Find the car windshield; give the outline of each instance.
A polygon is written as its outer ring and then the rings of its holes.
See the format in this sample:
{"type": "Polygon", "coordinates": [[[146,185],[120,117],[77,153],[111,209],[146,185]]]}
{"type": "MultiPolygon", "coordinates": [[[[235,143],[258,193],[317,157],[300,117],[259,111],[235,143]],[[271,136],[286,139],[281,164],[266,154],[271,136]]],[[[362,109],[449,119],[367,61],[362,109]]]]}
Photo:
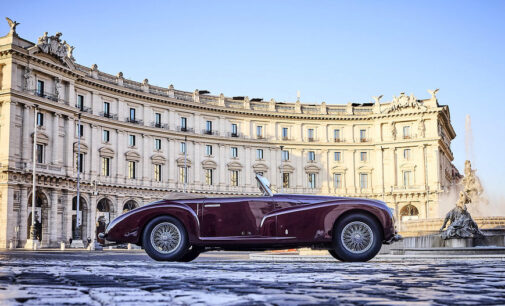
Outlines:
{"type": "Polygon", "coordinates": [[[258,174],[256,175],[256,179],[258,182],[259,187],[264,196],[273,196],[273,193],[270,188],[270,183],[267,178],[264,177],[258,174]]]}

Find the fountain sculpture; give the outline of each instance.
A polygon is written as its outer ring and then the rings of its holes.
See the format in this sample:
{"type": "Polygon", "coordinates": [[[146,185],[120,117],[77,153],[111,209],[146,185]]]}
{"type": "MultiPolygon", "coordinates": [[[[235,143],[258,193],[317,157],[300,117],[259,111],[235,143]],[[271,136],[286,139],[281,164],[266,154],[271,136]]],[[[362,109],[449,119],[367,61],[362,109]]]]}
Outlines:
{"type": "Polygon", "coordinates": [[[459,198],[456,204],[456,207],[447,213],[443,224],[440,230],[442,239],[460,239],[480,237],[483,236],[476,223],[472,218],[467,208],[466,204],[482,202],[481,196],[483,189],[479,179],[475,174],[475,170],[472,170],[470,160],[465,160],[465,175],[461,182],[462,189],[459,194],[459,198]],[[448,222],[449,220],[450,224],[445,231],[444,229],[448,222]]]}

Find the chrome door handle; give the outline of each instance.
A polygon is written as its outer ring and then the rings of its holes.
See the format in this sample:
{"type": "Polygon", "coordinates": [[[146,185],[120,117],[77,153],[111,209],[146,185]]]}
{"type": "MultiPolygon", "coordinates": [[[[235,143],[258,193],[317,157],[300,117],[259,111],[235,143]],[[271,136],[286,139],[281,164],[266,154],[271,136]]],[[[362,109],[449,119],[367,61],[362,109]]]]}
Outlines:
{"type": "Polygon", "coordinates": [[[204,207],[220,207],[221,204],[204,204],[204,207]]]}

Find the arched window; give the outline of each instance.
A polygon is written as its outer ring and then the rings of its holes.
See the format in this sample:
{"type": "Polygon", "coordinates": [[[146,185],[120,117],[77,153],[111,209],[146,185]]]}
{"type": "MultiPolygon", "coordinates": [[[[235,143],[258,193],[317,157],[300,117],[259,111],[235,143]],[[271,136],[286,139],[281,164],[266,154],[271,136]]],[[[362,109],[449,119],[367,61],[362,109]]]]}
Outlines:
{"type": "Polygon", "coordinates": [[[133,200],[130,200],[126,202],[123,207],[123,213],[125,213],[136,208],[137,207],[137,203],[133,200]]]}
{"type": "Polygon", "coordinates": [[[419,211],[418,210],[414,205],[410,204],[409,204],[405,206],[400,210],[401,221],[411,220],[414,219],[418,219],[419,215],[419,211]]]}

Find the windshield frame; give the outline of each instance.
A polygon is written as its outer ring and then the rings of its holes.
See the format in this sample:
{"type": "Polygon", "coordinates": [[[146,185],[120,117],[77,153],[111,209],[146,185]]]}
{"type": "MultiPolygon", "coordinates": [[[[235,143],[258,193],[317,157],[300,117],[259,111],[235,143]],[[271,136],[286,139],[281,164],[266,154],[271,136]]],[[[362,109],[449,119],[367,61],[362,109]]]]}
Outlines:
{"type": "Polygon", "coordinates": [[[267,178],[259,174],[256,174],[256,179],[259,185],[259,188],[260,190],[263,194],[263,196],[267,196],[272,197],[273,195],[273,193],[271,189],[270,190],[270,185],[271,185],[267,178]]]}

